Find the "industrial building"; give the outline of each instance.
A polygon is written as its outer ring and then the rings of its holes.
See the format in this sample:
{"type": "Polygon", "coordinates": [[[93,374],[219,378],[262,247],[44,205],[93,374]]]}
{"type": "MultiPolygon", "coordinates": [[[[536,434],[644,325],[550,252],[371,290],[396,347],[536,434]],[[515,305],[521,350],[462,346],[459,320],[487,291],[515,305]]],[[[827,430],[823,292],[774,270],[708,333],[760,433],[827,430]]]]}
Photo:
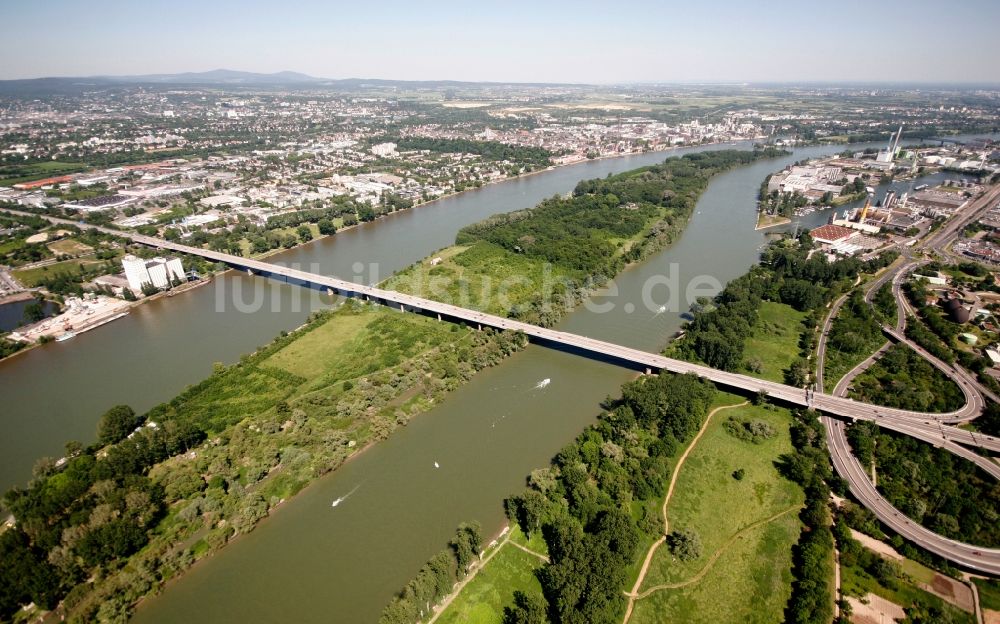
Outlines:
{"type": "Polygon", "coordinates": [[[135,293],[141,293],[144,284],[150,284],[159,289],[165,289],[176,279],[184,280],[185,273],[180,258],[167,258],[158,257],[148,260],[131,255],[126,255],[122,260],[122,264],[129,287],[135,293]]]}

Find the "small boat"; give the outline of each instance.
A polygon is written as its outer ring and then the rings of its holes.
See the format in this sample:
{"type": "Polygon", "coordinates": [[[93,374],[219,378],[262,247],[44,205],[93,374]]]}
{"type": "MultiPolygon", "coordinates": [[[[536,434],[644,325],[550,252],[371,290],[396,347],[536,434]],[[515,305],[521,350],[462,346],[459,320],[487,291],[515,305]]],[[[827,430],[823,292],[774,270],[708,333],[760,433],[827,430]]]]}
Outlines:
{"type": "Polygon", "coordinates": [[[67,332],[62,334],[55,339],[56,342],[61,342],[66,341],[76,336],[75,332],[67,332]]]}
{"type": "Polygon", "coordinates": [[[546,387],[551,383],[551,379],[547,378],[545,378],[536,385],[536,388],[541,389],[545,388],[546,387]]]}
{"type": "Polygon", "coordinates": [[[915,187],[914,186],[914,191],[921,191],[928,188],[928,184],[922,184],[915,187]]]}
{"type": "Polygon", "coordinates": [[[440,468],[440,467],[439,463],[435,461],[434,463],[434,467],[436,468],[440,468]]]}

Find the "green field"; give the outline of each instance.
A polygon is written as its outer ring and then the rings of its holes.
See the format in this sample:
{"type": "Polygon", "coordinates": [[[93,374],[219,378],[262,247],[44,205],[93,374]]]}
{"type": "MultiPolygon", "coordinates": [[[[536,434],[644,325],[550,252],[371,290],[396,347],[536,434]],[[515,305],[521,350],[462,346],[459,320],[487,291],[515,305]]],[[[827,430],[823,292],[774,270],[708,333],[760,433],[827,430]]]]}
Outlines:
{"type": "Polygon", "coordinates": [[[672,622],[715,624],[723,622],[758,623],[773,623],[783,621],[782,609],[790,592],[791,574],[791,545],[797,541],[801,525],[796,513],[789,513],[771,522],[747,532],[724,551],[714,564],[700,580],[682,588],[661,591],[637,602],[630,622],[637,624],[672,622]]]}
{"type": "Polygon", "coordinates": [[[786,304],[765,301],[760,304],[758,317],[754,327],[753,334],[747,341],[746,346],[747,360],[757,359],[761,366],[759,372],[747,369],[747,374],[773,381],[784,382],[784,372],[797,358],[799,350],[799,341],[804,328],[803,322],[807,315],[786,304]]]}
{"type": "Polygon", "coordinates": [[[791,590],[791,550],[799,535],[798,507],[804,502],[803,493],[797,485],[781,477],[774,465],[779,456],[792,451],[789,434],[790,414],[785,410],[747,405],[716,414],[698,444],[681,467],[675,491],[667,510],[671,530],[693,529],[699,534],[703,547],[702,556],[690,562],[676,561],[665,546],[657,550],[640,593],[660,585],[672,585],[695,581],[679,589],[664,589],[636,602],[636,622],[667,621],[666,612],[688,621],[691,613],[705,613],[705,621],[760,621],[779,622],[791,590]],[[738,439],[726,431],[725,423],[730,417],[764,421],[772,426],[776,435],[758,444],[738,439]],[[731,476],[738,468],[746,471],[743,480],[737,480],[731,476]]]}
{"type": "Polygon", "coordinates": [[[974,578],[973,580],[977,587],[982,608],[996,611],[1000,611],[1000,581],[988,579],[974,578]]]}
{"type": "MultiPolygon", "coordinates": [[[[543,565],[543,561],[507,542],[501,549],[462,591],[439,617],[437,621],[443,624],[500,624],[503,620],[504,607],[512,604],[514,592],[518,590],[529,594],[541,595],[541,586],[535,575],[535,570],[543,565]]],[[[515,525],[511,539],[522,544],[528,543],[515,525]]],[[[543,548],[545,544],[539,539],[543,548]]]]}
{"type": "Polygon", "coordinates": [[[4,167],[0,174],[0,185],[10,186],[14,184],[25,182],[77,172],[87,168],[87,164],[76,162],[48,161],[24,165],[4,167]]]}
{"type": "Polygon", "coordinates": [[[80,267],[88,267],[102,264],[107,261],[102,260],[84,259],[72,259],[46,266],[30,269],[16,270],[12,271],[13,276],[25,286],[29,288],[37,286],[43,281],[59,273],[68,272],[77,272],[80,267]]]}
{"type": "Polygon", "coordinates": [[[557,281],[579,277],[557,267],[548,265],[542,260],[508,252],[498,246],[485,242],[479,242],[469,246],[456,246],[445,249],[395,275],[384,284],[385,288],[503,316],[518,317],[517,309],[528,307],[544,298],[558,306],[557,290],[550,291],[551,297],[544,296],[546,280],[557,281]],[[441,262],[432,267],[431,260],[441,258],[441,262]]]}

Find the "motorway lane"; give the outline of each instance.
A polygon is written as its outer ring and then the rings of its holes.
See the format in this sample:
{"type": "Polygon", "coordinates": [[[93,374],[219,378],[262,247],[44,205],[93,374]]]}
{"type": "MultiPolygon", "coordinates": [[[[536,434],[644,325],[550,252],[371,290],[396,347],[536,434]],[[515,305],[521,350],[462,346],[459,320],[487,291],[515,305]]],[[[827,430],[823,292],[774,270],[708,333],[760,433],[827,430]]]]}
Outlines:
{"type": "Polygon", "coordinates": [[[832,461],[837,473],[847,480],[852,495],[877,516],[883,523],[908,540],[963,567],[995,575],[1000,575],[1000,549],[985,548],[954,541],[936,534],[913,521],[897,510],[882,497],[870,480],[861,464],[851,452],[843,422],[824,416],[822,420],[826,428],[832,461]]]}

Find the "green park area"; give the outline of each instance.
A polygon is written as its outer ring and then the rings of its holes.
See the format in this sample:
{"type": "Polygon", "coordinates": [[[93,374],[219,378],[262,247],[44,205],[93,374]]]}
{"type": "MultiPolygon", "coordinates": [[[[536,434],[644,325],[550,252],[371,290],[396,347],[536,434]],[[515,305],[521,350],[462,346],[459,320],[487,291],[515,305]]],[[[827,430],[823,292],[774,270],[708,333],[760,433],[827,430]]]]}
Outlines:
{"type": "Polygon", "coordinates": [[[797,359],[800,348],[799,344],[805,327],[804,322],[808,315],[786,304],[763,300],[758,311],[758,316],[751,335],[746,342],[747,357],[744,365],[745,373],[771,381],[783,382],[786,370],[790,368],[797,359]]]}
{"type": "Polygon", "coordinates": [[[538,533],[536,538],[529,541],[516,525],[511,530],[510,541],[501,543],[499,550],[484,567],[462,590],[439,616],[437,622],[444,624],[499,624],[503,622],[504,607],[511,604],[517,591],[541,597],[541,587],[535,572],[545,563],[536,555],[514,545],[518,544],[541,554],[545,553],[545,544],[538,533]]]}
{"type": "Polygon", "coordinates": [[[104,266],[107,261],[92,259],[71,259],[43,266],[27,269],[21,269],[12,271],[13,276],[26,287],[31,288],[38,286],[57,276],[64,275],[78,275],[89,269],[104,266]]]}
{"type": "MultiPolygon", "coordinates": [[[[675,489],[666,509],[670,531],[693,533],[699,545],[693,553],[678,553],[669,544],[657,549],[635,605],[633,622],[693,621],[706,622],[780,622],[791,591],[792,575],[791,549],[798,540],[801,524],[797,514],[804,500],[801,488],[781,475],[775,465],[779,457],[792,451],[789,429],[792,420],[786,410],[763,406],[748,405],[717,412],[679,470],[675,489]]],[[[730,404],[741,400],[733,395],[725,397],[730,404]]]]}
{"type": "Polygon", "coordinates": [[[276,506],[320,475],[333,470],[366,444],[382,439],[485,367],[493,365],[526,344],[522,336],[473,330],[415,315],[349,301],[336,309],[315,313],[306,325],[269,343],[230,366],[217,364],[211,376],[142,416],[123,405],[112,409],[102,419],[98,442],[86,448],[71,442],[69,459],[61,472],[42,462],[29,488],[14,488],[4,498],[5,505],[21,522],[4,533],[0,557],[0,583],[7,588],[2,609],[31,601],[48,608],[69,593],[72,599],[64,604],[73,620],[119,619],[138,599],[237,536],[248,532],[276,506]],[[48,563],[55,550],[79,557],[85,567],[55,567],[48,563]],[[157,424],[128,436],[146,421],[157,424]],[[136,569],[149,571],[140,578],[131,571],[136,569]]]}
{"type": "Polygon", "coordinates": [[[723,150],[688,155],[602,179],[582,180],[569,197],[551,197],[533,208],[494,216],[459,231],[455,246],[434,255],[389,279],[386,287],[549,327],[586,296],[590,289],[619,273],[623,268],[672,242],[681,232],[710,178],[719,172],[780,152],[723,150]]]}

